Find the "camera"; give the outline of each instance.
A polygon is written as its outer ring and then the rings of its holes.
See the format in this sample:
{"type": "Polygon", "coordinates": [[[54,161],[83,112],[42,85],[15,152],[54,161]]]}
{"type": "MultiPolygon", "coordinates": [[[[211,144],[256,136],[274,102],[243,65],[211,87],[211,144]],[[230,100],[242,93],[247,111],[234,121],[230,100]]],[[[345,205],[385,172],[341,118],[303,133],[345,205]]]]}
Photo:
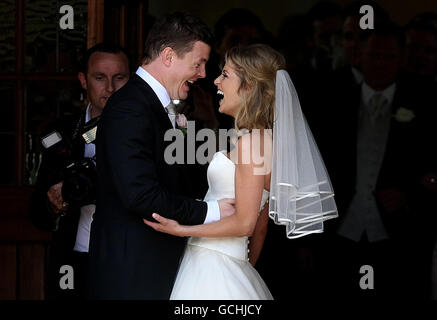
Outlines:
{"type": "Polygon", "coordinates": [[[85,158],[80,160],[74,161],[67,165],[64,171],[64,180],[62,190],[62,196],[65,202],[69,204],[72,207],[80,207],[89,204],[95,203],[96,191],[96,186],[97,174],[93,158],[85,158]]]}
{"type": "MultiPolygon", "coordinates": [[[[73,156],[73,144],[68,138],[57,131],[54,131],[42,138],[42,144],[47,151],[57,154],[57,159],[61,159],[58,170],[57,175],[63,182],[62,193],[63,200],[68,204],[70,208],[79,208],[82,206],[95,203],[97,175],[95,161],[95,157],[91,158],[83,157],[78,159],[73,156]]],[[[96,134],[99,117],[91,120],[85,124],[81,133],[81,137],[87,144],[94,143],[96,134]]]]}

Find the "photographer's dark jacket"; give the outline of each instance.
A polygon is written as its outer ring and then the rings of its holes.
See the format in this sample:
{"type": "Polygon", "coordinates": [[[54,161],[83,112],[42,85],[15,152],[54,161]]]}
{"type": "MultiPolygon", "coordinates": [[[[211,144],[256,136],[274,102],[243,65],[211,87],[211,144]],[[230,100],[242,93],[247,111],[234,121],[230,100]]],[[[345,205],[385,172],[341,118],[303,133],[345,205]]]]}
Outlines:
{"type": "MultiPolygon", "coordinates": [[[[33,195],[31,204],[31,219],[35,226],[44,231],[58,231],[62,224],[59,225],[64,218],[59,219],[59,215],[53,214],[50,209],[47,193],[51,186],[63,181],[62,172],[67,160],[78,160],[84,158],[85,142],[80,135],[85,121],[85,110],[79,114],[62,119],[47,127],[43,136],[57,130],[65,140],[69,141],[67,147],[64,152],[54,148],[50,148],[43,151],[41,166],[38,175],[36,185],[36,190],[33,195]]],[[[79,216],[75,214],[75,219],[77,223],[79,216]]]]}
{"type": "MultiPolygon", "coordinates": [[[[30,217],[34,225],[39,229],[43,231],[53,231],[53,240],[50,247],[49,256],[48,285],[48,298],[60,298],[58,293],[62,293],[59,289],[59,270],[62,265],[74,265],[72,254],[75,243],[80,213],[80,208],[70,209],[62,216],[53,213],[50,208],[47,193],[50,187],[62,181],[62,172],[65,161],[67,150],[63,153],[55,152],[49,149],[43,151],[42,162],[38,174],[35,191],[32,195],[30,207],[30,217]]],[[[45,131],[46,135],[56,130],[67,140],[71,140],[70,155],[70,160],[75,160],[82,159],[84,155],[85,143],[80,134],[85,121],[85,111],[72,116],[66,117],[51,125],[45,131]]]]}

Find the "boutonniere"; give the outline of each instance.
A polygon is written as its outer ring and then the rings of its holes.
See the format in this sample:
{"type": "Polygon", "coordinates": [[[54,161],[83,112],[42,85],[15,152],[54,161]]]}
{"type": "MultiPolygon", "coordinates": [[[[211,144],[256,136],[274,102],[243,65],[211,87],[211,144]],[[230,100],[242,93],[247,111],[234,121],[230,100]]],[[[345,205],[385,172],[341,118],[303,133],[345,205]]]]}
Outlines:
{"type": "Polygon", "coordinates": [[[176,116],[176,120],[177,128],[181,130],[184,135],[188,134],[187,133],[187,119],[185,115],[181,113],[178,113],[176,116]]]}
{"type": "Polygon", "coordinates": [[[403,123],[410,122],[414,119],[416,115],[415,114],[411,109],[407,109],[407,108],[402,107],[398,109],[394,115],[394,118],[399,122],[403,123]]]}

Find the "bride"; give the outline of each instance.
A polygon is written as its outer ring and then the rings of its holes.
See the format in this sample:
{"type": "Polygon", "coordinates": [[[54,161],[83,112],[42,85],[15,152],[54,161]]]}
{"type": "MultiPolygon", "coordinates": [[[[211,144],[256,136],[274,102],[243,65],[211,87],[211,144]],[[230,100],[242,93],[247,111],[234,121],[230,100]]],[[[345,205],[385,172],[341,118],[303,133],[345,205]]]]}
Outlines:
{"type": "Polygon", "coordinates": [[[216,153],[210,163],[207,172],[209,188],[204,200],[235,198],[236,213],[211,224],[186,226],[155,213],[153,217],[157,222],[143,221],[158,231],[182,237],[190,236],[170,298],[178,300],[215,299],[228,300],[273,299],[268,288],[248,259],[248,244],[259,219],[259,214],[268,200],[268,214],[278,224],[284,224],[287,238],[294,238],[323,231],[323,221],[337,216],[332,187],[321,157],[302,113],[296,91],[287,72],[283,70],[285,63],[283,56],[265,44],[232,48],[226,55],[226,63],[221,74],[214,82],[223,98],[220,102],[219,111],[235,118],[235,124],[238,134],[234,149],[228,154],[222,151],[216,153]]]}

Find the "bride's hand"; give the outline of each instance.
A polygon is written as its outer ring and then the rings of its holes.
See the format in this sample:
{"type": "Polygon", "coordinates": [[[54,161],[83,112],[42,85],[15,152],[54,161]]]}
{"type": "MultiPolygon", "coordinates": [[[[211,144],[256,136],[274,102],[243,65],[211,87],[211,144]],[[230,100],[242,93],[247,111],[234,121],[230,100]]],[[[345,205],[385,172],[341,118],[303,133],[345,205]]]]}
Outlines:
{"type": "Polygon", "coordinates": [[[156,213],[153,213],[152,216],[158,223],[149,221],[150,220],[143,219],[143,222],[147,225],[151,227],[155,230],[161,232],[169,234],[176,236],[181,236],[179,237],[185,236],[183,233],[183,229],[182,227],[177,221],[170,219],[165,218],[156,213]]]}
{"type": "Polygon", "coordinates": [[[235,199],[225,198],[224,199],[218,200],[218,202],[220,213],[220,219],[233,215],[235,212],[235,199]]]}

